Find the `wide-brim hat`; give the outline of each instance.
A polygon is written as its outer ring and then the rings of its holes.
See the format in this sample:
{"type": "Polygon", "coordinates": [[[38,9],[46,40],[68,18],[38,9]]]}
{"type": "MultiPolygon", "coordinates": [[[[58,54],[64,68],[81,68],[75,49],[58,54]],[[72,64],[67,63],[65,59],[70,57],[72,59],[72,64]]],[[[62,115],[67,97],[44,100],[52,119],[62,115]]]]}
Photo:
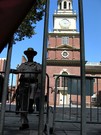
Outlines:
{"type": "Polygon", "coordinates": [[[26,55],[30,55],[29,54],[34,56],[38,54],[37,53],[33,48],[28,48],[28,49],[24,51],[25,56],[26,55]]]}

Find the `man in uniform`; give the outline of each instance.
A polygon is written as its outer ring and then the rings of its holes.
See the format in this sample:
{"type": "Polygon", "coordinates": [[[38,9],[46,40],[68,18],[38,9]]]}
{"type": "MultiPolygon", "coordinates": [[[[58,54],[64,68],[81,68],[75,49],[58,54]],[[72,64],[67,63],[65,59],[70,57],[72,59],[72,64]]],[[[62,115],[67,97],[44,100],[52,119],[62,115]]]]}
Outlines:
{"type": "Polygon", "coordinates": [[[17,71],[22,72],[19,80],[20,81],[19,88],[20,101],[21,107],[21,120],[22,124],[20,128],[20,130],[23,130],[29,128],[28,117],[27,119],[28,110],[30,113],[33,112],[33,104],[35,97],[38,87],[39,85],[40,87],[40,82],[38,82],[38,75],[40,74],[41,70],[41,65],[38,63],[33,61],[34,56],[38,55],[37,54],[37,52],[32,48],[28,48],[24,53],[26,56],[28,60],[27,62],[21,64],[17,69],[17,71]],[[27,73],[24,73],[25,72],[27,73]]]}

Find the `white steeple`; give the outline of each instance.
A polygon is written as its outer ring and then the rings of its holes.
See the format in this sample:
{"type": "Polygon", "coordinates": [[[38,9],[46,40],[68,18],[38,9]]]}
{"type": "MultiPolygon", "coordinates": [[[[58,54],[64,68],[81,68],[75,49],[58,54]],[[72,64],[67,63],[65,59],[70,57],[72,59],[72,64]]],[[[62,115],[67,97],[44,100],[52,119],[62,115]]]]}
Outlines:
{"type": "Polygon", "coordinates": [[[73,0],[57,0],[57,9],[54,13],[53,18],[53,32],[56,33],[75,33],[77,32],[76,23],[77,16],[76,12],[73,11],[73,5],[72,7],[73,3],[73,0]]]}

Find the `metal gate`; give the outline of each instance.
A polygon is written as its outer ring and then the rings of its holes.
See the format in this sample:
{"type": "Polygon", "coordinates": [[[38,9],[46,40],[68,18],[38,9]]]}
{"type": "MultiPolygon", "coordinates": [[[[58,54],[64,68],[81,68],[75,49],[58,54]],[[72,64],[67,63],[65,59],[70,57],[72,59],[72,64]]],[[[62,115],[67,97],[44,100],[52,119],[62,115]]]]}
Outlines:
{"type": "MultiPolygon", "coordinates": [[[[78,134],[81,134],[82,130],[81,125],[82,114],[81,110],[82,106],[81,101],[81,80],[80,76],[68,75],[57,75],[55,84],[54,101],[53,120],[52,129],[51,129],[53,133],[58,133],[56,132],[62,131],[66,132],[68,135],[70,131],[71,132],[73,133],[73,131],[78,134]],[[60,77],[61,78],[64,80],[64,86],[60,89],[62,89],[63,102],[64,103],[59,105],[57,102],[57,98],[59,94],[59,87],[57,87],[57,81],[60,77]],[[66,95],[70,95],[70,102],[66,104],[65,100],[66,96],[66,95]]],[[[86,76],[85,78],[86,82],[85,86],[86,100],[86,127],[92,127],[93,129],[91,130],[95,132],[94,129],[94,127],[98,128],[100,125],[97,124],[101,124],[101,77],[99,76],[86,76]]],[[[92,132],[87,130],[90,128],[86,128],[86,132],[92,132]]]]}

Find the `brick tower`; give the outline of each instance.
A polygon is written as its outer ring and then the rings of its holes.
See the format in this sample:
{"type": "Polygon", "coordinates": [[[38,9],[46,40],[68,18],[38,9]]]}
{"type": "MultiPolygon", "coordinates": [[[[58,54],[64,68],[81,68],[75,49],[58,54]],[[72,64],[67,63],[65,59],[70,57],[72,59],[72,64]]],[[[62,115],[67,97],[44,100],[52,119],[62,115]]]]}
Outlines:
{"type": "MultiPolygon", "coordinates": [[[[55,84],[55,77],[52,77],[56,74],[65,74],[76,75],[80,75],[80,47],[79,36],[79,32],[77,32],[77,28],[76,24],[77,20],[77,16],[76,12],[73,11],[72,2],[72,0],[58,0],[57,3],[58,8],[57,11],[54,12],[53,17],[53,31],[49,33],[49,39],[47,51],[47,72],[49,76],[50,80],[50,89],[54,90],[55,84]]],[[[63,104],[62,85],[62,80],[59,80],[58,89],[59,92],[58,97],[58,103],[59,105],[63,104]]],[[[53,98],[53,93],[50,92],[50,104],[53,104],[54,99],[53,98]]],[[[65,104],[69,104],[69,95],[67,94],[65,98],[65,104]]]]}

